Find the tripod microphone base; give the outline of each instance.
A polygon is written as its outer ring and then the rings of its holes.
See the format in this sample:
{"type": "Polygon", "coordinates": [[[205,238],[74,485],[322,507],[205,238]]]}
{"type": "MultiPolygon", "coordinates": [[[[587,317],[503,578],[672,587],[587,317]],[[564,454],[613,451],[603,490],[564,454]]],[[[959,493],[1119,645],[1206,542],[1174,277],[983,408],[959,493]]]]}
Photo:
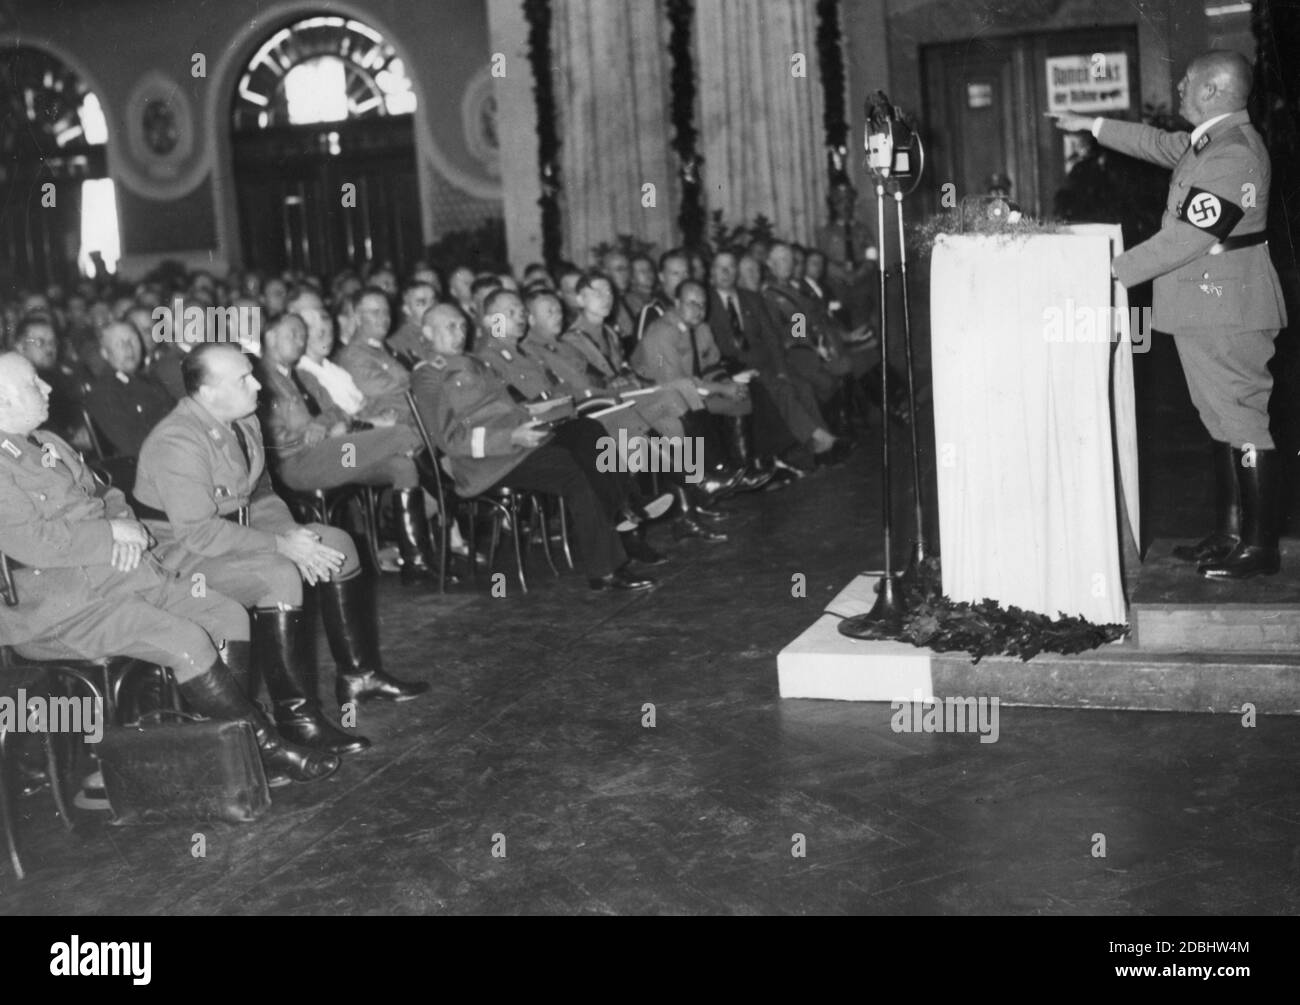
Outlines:
{"type": "Polygon", "coordinates": [[[838,624],[838,631],[844,636],[860,640],[893,638],[902,630],[905,610],[897,595],[892,576],[880,579],[877,598],[870,612],[845,619],[838,624]]]}

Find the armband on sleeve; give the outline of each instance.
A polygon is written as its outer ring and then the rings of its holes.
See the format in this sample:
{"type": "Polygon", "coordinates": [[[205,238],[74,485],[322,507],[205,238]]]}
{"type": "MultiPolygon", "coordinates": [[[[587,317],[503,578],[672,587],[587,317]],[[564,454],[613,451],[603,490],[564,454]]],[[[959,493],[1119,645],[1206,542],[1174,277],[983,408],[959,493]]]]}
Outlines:
{"type": "Polygon", "coordinates": [[[1178,208],[1178,218],[1212,235],[1219,241],[1226,238],[1244,215],[1244,210],[1232,202],[1218,195],[1193,186],[1178,208]]]}

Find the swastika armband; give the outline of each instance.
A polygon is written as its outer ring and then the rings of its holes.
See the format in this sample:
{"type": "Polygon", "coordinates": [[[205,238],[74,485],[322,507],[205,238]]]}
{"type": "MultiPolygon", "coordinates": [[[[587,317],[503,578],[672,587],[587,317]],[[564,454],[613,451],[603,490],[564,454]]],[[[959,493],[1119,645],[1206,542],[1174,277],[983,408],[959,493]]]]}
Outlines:
{"type": "Polygon", "coordinates": [[[1221,240],[1227,237],[1244,215],[1244,210],[1226,198],[1193,186],[1178,209],[1178,217],[1183,220],[1221,240]]]}

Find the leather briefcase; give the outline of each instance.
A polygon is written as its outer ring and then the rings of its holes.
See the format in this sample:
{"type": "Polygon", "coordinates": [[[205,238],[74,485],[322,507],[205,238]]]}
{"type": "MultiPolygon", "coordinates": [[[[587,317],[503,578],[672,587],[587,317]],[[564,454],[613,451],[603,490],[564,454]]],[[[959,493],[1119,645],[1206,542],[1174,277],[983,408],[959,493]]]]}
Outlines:
{"type": "Polygon", "coordinates": [[[204,719],[173,711],[148,715],[136,723],[106,731],[97,751],[114,825],[130,825],[199,820],[241,823],[256,821],[270,807],[270,793],[252,727],[248,722],[204,719]],[[163,716],[181,718],[180,722],[163,722],[163,716]]]}

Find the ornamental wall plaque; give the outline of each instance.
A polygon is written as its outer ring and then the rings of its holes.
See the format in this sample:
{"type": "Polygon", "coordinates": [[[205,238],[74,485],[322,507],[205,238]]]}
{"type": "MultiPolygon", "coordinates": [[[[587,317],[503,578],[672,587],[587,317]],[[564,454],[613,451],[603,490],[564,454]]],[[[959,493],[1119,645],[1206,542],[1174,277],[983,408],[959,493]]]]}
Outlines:
{"type": "Polygon", "coordinates": [[[131,90],[120,116],[125,126],[125,156],[119,158],[117,166],[123,181],[138,194],[157,199],[176,199],[190,192],[210,170],[211,152],[198,134],[198,127],[190,98],[176,81],[155,70],[143,75],[131,90]]]}
{"type": "Polygon", "coordinates": [[[498,125],[498,106],[490,70],[485,67],[474,76],[467,85],[461,103],[462,127],[468,153],[483,165],[485,172],[493,178],[499,178],[501,173],[498,125]]]}

